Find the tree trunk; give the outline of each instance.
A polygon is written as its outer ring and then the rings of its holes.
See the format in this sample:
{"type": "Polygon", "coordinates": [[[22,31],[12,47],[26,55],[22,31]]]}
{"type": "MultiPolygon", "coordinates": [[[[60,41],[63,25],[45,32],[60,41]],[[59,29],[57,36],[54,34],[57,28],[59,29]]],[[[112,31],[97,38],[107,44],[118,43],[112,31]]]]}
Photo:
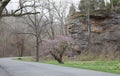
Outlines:
{"type": "Polygon", "coordinates": [[[10,1],[11,0],[4,0],[0,1],[0,18],[1,16],[3,11],[7,5],[10,1]]]}
{"type": "Polygon", "coordinates": [[[91,50],[91,29],[90,16],[90,0],[88,0],[88,7],[87,16],[87,20],[88,24],[87,22],[88,26],[88,51],[90,54],[91,50]]]}
{"type": "Polygon", "coordinates": [[[56,59],[60,64],[64,64],[65,63],[61,60],[63,59],[58,59],[60,58],[56,59]]]}
{"type": "Polygon", "coordinates": [[[36,60],[34,61],[39,62],[39,38],[40,37],[36,36],[36,60]]]}
{"type": "Polygon", "coordinates": [[[24,44],[24,42],[21,46],[21,47],[20,57],[23,57],[24,47],[25,49],[24,44]]]}
{"type": "Polygon", "coordinates": [[[59,57],[52,52],[50,50],[50,53],[58,63],[63,64],[65,63],[62,61],[62,57],[59,57]]]}

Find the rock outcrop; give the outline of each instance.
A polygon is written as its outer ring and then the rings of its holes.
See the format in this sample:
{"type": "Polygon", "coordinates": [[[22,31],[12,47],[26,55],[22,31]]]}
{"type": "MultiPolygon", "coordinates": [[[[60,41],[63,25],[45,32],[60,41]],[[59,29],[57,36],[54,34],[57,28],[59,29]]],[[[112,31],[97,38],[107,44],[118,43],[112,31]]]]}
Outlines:
{"type": "MultiPolygon", "coordinates": [[[[102,54],[107,57],[116,58],[120,59],[120,14],[119,12],[115,12],[106,10],[97,10],[90,14],[91,25],[92,31],[91,30],[92,35],[91,33],[92,52],[93,52],[99,55],[102,54]]],[[[79,45],[81,51],[87,50],[88,44],[88,30],[87,26],[86,15],[84,13],[78,12],[73,13],[75,14],[69,14],[66,20],[66,26],[68,27],[69,33],[75,40],[77,45],[79,45]]]]}

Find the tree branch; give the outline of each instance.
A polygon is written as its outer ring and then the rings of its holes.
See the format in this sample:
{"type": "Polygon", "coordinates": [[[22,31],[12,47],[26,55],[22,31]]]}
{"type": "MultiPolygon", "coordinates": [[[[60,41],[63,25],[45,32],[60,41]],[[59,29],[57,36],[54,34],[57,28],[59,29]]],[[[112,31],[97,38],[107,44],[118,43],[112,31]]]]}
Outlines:
{"type": "Polygon", "coordinates": [[[25,5],[27,6],[22,6],[18,9],[13,12],[12,14],[14,14],[23,9],[29,7],[34,7],[31,5],[25,5]]]}
{"type": "Polygon", "coordinates": [[[7,17],[12,16],[17,17],[22,16],[35,14],[39,14],[41,12],[34,12],[36,13],[28,12],[27,13],[17,14],[2,14],[1,17],[7,17]]]}
{"type": "Polygon", "coordinates": [[[0,4],[0,18],[3,11],[7,5],[10,1],[11,0],[4,0],[0,1],[1,6],[0,4]]]}
{"type": "Polygon", "coordinates": [[[32,33],[15,33],[18,34],[27,34],[36,36],[36,34],[32,33]]]}

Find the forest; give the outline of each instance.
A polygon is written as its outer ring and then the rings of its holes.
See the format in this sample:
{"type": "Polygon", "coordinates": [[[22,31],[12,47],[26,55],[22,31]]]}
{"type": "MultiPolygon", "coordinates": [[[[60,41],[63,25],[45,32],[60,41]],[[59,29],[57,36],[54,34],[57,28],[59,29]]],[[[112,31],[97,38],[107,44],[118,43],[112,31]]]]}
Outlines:
{"type": "Polygon", "coordinates": [[[57,2],[53,0],[18,0],[16,8],[11,10],[7,6],[12,4],[11,0],[0,0],[0,57],[31,57],[37,62],[41,60],[55,60],[59,63],[63,65],[66,60],[75,61],[84,61],[105,60],[120,60],[120,0],[81,0],[79,1],[79,5],[75,5],[75,4],[71,2],[67,2],[63,0],[57,1],[57,2]]]}

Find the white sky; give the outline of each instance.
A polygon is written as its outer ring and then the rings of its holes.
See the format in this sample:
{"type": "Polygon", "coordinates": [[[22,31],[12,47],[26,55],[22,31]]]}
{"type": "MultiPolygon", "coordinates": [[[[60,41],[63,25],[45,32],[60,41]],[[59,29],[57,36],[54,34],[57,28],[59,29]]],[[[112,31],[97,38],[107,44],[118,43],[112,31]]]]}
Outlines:
{"type": "MultiPolygon", "coordinates": [[[[20,0],[10,0],[12,1],[8,4],[7,8],[10,10],[13,10],[17,8],[18,4],[17,2],[20,0]]],[[[79,3],[79,0],[62,0],[60,1],[64,1],[70,3],[74,3],[76,6],[77,7],[79,3]]],[[[59,2],[60,0],[54,0],[55,2],[59,2]]]]}

